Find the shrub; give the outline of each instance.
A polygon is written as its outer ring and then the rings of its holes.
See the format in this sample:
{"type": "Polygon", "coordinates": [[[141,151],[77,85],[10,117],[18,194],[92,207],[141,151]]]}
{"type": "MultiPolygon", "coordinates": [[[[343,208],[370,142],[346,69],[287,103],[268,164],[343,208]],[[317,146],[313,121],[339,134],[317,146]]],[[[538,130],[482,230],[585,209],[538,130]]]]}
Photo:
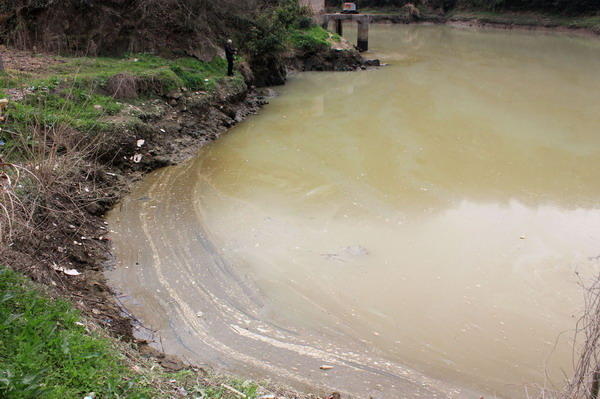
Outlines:
{"type": "Polygon", "coordinates": [[[291,41],[295,48],[310,52],[311,51],[318,51],[329,47],[328,39],[329,35],[322,27],[314,26],[309,29],[303,30],[296,30],[291,35],[291,41]]]}
{"type": "Polygon", "coordinates": [[[300,5],[297,0],[281,0],[276,7],[267,9],[259,14],[255,19],[248,38],[246,42],[246,48],[253,57],[275,57],[281,52],[286,49],[287,44],[290,40],[294,43],[298,40],[303,41],[304,45],[310,46],[317,43],[315,42],[311,44],[311,39],[304,40],[297,35],[295,31],[299,29],[304,30],[311,29],[314,25],[311,16],[311,12],[309,8],[300,5]]]}

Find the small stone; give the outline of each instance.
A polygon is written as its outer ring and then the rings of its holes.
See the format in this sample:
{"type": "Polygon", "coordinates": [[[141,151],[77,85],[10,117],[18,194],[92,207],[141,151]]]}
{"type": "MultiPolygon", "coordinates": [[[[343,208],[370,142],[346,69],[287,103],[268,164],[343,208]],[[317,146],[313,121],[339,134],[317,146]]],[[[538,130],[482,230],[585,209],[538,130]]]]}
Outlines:
{"type": "Polygon", "coordinates": [[[279,94],[276,91],[270,88],[265,88],[261,90],[259,94],[264,97],[275,97],[279,94]]]}

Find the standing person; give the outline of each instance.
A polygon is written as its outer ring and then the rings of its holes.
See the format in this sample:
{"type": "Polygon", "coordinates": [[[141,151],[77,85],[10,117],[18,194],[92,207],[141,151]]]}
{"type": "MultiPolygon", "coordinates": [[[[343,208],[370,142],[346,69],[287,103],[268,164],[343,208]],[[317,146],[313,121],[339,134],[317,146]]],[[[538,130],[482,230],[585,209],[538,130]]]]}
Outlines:
{"type": "Polygon", "coordinates": [[[233,66],[234,56],[236,52],[236,51],[232,46],[232,40],[228,39],[226,43],[225,48],[226,57],[228,65],[228,70],[227,75],[229,76],[233,76],[233,66]]]}

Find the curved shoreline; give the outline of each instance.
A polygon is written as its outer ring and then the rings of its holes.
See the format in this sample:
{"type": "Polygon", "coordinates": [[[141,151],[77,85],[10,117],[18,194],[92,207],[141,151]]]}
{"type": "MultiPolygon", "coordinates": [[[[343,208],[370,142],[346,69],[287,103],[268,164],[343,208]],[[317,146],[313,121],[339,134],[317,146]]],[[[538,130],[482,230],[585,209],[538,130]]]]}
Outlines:
{"type": "Polygon", "coordinates": [[[108,272],[109,280],[124,296],[124,305],[162,338],[154,344],[162,350],[185,359],[193,365],[211,365],[220,371],[278,380],[306,392],[329,392],[333,390],[354,398],[402,396],[450,397],[457,398],[482,395],[428,377],[405,366],[386,359],[384,355],[348,339],[341,348],[330,344],[340,340],[329,336],[329,331],[312,332],[271,316],[257,289],[247,277],[240,275],[240,269],[215,247],[210,235],[202,226],[202,206],[194,197],[194,187],[184,187],[178,183],[200,168],[190,161],[181,165],[157,172],[141,184],[108,217],[113,233],[118,262],[115,269],[108,272]],[[320,368],[324,365],[331,366],[331,370],[320,368]]]}
{"type": "MultiPolygon", "coordinates": [[[[228,323],[221,320],[226,329],[233,329],[236,334],[241,335],[248,339],[248,342],[265,342],[272,338],[256,332],[248,332],[248,330],[244,328],[238,328],[232,327],[232,322],[228,323]]],[[[304,390],[308,390],[316,388],[320,390],[325,390],[329,387],[334,387],[343,392],[353,393],[354,391],[337,387],[335,384],[324,385],[315,387],[314,384],[306,383],[306,381],[297,380],[296,383],[292,383],[304,390]]],[[[235,363],[235,359],[243,358],[245,356],[236,352],[230,352],[230,364],[235,363]]],[[[215,332],[209,332],[205,331],[201,334],[206,338],[207,341],[211,342],[215,332]]],[[[190,313],[190,309],[185,310],[180,309],[176,311],[178,312],[190,313]]],[[[284,376],[284,379],[289,382],[292,377],[288,376],[284,376]]],[[[214,349],[220,345],[214,344],[208,344],[214,349]]],[[[185,353],[176,353],[179,355],[187,359],[187,358],[185,353]]],[[[228,361],[220,359],[218,363],[228,363],[228,361]]],[[[243,365],[240,364],[237,369],[245,370],[243,365]]],[[[210,250],[206,254],[209,256],[215,255],[210,250]]],[[[257,366],[257,361],[249,361],[256,366],[257,366]]],[[[252,375],[252,371],[248,369],[248,374],[252,375]]],[[[255,321],[260,322],[261,319],[257,318],[255,321]]],[[[227,353],[226,349],[220,353],[227,353]]],[[[200,329],[194,329],[197,331],[203,331],[200,329]]],[[[229,370],[231,369],[225,367],[224,369],[229,370]]],[[[276,372],[272,368],[271,372],[276,372]]],[[[208,241],[205,245],[209,246],[208,241]]],[[[278,377],[282,376],[280,372],[278,377]]],[[[169,352],[168,348],[165,352],[169,352]]],[[[171,298],[175,298],[172,295],[171,298]]]]}

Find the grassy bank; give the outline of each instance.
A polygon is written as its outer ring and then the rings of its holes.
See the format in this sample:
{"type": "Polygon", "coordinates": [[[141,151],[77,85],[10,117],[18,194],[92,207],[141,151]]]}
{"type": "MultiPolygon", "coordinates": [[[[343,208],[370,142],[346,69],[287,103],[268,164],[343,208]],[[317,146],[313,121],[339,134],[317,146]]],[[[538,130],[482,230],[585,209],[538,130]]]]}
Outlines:
{"type": "Polygon", "coordinates": [[[103,397],[125,396],[134,398],[150,396],[153,392],[126,367],[108,341],[97,334],[89,335],[75,310],[65,301],[54,301],[42,294],[22,277],[5,268],[0,267],[0,360],[0,391],[5,397],[18,398],[47,397],[47,398],[82,397],[92,391],[103,397]]]}
{"type": "Polygon", "coordinates": [[[220,379],[190,370],[173,373],[164,372],[159,365],[143,359],[130,347],[120,342],[111,340],[104,331],[90,331],[78,312],[66,301],[50,299],[43,287],[33,285],[23,276],[0,266],[0,397],[20,399],[39,398],[83,398],[93,392],[96,398],[131,398],[186,397],[217,398],[238,397],[228,387],[238,390],[249,398],[255,398],[259,391],[257,385],[248,381],[232,379],[220,379]]]}
{"type": "MultiPolygon", "coordinates": [[[[136,103],[155,98],[162,98],[171,93],[186,90],[201,91],[211,94],[219,82],[225,82],[226,74],[226,61],[217,57],[211,63],[205,63],[192,58],[184,58],[170,60],[147,54],[135,54],[124,58],[77,58],[51,57],[50,64],[45,69],[27,72],[8,71],[0,74],[0,95],[14,100],[9,107],[7,125],[15,127],[6,129],[1,138],[6,142],[11,142],[11,132],[26,125],[39,124],[44,126],[59,125],[66,125],[79,130],[94,132],[110,129],[110,122],[101,118],[118,114],[124,107],[124,102],[136,103]]],[[[243,85],[243,77],[238,73],[234,78],[227,81],[227,85],[243,85]]],[[[33,55],[29,58],[34,60],[37,56],[33,55]]]]}

